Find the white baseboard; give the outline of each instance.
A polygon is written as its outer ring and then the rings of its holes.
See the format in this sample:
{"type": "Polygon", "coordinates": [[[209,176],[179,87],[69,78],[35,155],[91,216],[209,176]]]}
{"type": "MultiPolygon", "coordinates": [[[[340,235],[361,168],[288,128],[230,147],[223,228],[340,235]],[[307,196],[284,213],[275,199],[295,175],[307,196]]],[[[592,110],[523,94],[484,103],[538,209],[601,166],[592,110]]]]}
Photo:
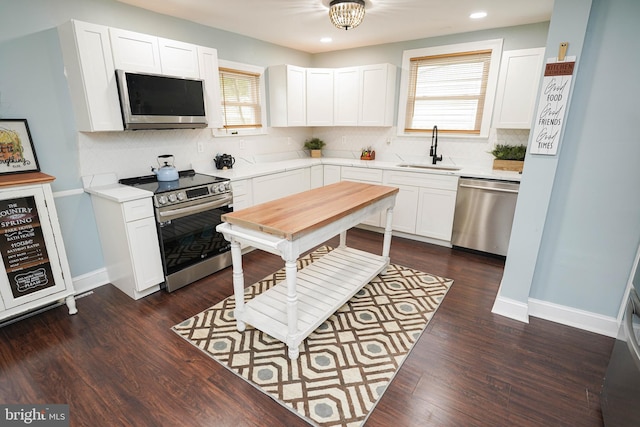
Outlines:
{"type": "Polygon", "coordinates": [[[495,301],[491,312],[497,314],[525,323],[529,323],[528,305],[519,301],[508,298],[502,297],[498,295],[495,301]]]}
{"type": "Polygon", "coordinates": [[[103,285],[110,283],[107,273],[106,268],[103,268],[87,273],[83,275],[74,277],[72,279],[77,296],[78,295],[92,290],[103,285]]]}
{"type": "Polygon", "coordinates": [[[615,338],[617,337],[619,326],[616,318],[603,315],[556,304],[545,301],[529,298],[528,303],[530,315],[543,319],[584,330],[615,338]]]}
{"type": "Polygon", "coordinates": [[[507,298],[498,296],[495,301],[491,312],[497,314],[525,323],[529,323],[529,316],[531,316],[587,331],[615,338],[618,334],[619,325],[616,318],[602,315],[540,300],[529,298],[527,304],[507,298]]]}

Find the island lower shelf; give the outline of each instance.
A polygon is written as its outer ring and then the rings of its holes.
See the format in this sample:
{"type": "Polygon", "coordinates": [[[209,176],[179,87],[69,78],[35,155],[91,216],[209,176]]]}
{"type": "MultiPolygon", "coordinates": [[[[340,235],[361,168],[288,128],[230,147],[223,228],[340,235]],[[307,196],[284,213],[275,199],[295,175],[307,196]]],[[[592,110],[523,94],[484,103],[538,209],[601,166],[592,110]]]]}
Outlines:
{"type": "MultiPolygon", "coordinates": [[[[343,305],[364,286],[387,267],[388,263],[385,257],[347,247],[339,247],[297,272],[297,305],[298,315],[297,330],[301,339],[305,338],[343,305]]],[[[265,292],[247,302],[240,320],[254,326],[259,325],[260,330],[281,341],[286,342],[289,331],[287,309],[287,281],[283,280],[265,292]]]]}

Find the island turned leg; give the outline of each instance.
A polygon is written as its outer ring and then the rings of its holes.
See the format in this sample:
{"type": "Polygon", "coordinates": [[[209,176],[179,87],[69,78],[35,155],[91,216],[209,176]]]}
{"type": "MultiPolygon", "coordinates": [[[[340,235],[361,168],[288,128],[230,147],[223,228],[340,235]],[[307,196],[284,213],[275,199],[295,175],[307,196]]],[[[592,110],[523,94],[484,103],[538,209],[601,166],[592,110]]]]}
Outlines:
{"type": "Polygon", "coordinates": [[[343,231],[339,234],[339,247],[346,247],[346,238],[347,230],[343,231]]]}
{"type": "Polygon", "coordinates": [[[233,272],[232,276],[235,302],[235,306],[234,315],[236,319],[237,330],[241,332],[245,330],[246,326],[245,322],[241,320],[244,310],[244,280],[242,264],[242,257],[241,246],[239,242],[232,238],[231,241],[231,248],[233,272]]]}
{"type": "Polygon", "coordinates": [[[293,360],[299,358],[299,344],[298,329],[297,325],[298,321],[298,316],[297,307],[298,299],[296,290],[297,274],[297,260],[287,260],[285,263],[285,267],[287,287],[287,298],[288,330],[287,341],[289,358],[293,360]]]}
{"type": "MultiPolygon", "coordinates": [[[[392,234],[392,221],[393,207],[387,209],[386,220],[386,224],[384,234],[383,242],[382,255],[386,260],[387,266],[390,262],[390,249],[392,234]]],[[[386,267],[381,273],[382,274],[386,273],[386,267]]]]}

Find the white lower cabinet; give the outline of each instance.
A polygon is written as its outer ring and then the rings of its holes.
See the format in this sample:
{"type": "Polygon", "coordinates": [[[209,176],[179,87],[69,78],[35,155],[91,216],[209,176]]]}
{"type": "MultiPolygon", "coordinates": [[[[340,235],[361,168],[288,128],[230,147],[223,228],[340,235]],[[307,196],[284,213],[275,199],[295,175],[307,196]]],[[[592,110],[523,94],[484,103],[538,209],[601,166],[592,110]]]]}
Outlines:
{"type": "Polygon", "coordinates": [[[307,167],[293,170],[261,176],[252,179],[253,205],[258,204],[273,200],[293,194],[311,189],[311,168],[307,167]]]}
{"type": "Polygon", "coordinates": [[[341,167],[336,165],[323,165],[323,182],[325,186],[331,184],[336,183],[341,181],[341,167]]]}
{"type": "Polygon", "coordinates": [[[416,233],[418,235],[450,242],[452,234],[452,230],[456,197],[456,190],[429,188],[420,188],[419,192],[417,216],[416,233]]]}
{"type": "Polygon", "coordinates": [[[392,227],[394,231],[418,235],[424,237],[450,242],[454,215],[458,178],[457,176],[398,171],[385,171],[384,184],[399,187],[399,192],[394,210],[392,227]]]}
{"type": "MultiPolygon", "coordinates": [[[[360,182],[372,184],[382,184],[383,180],[383,171],[379,169],[352,167],[343,166],[341,170],[341,180],[360,182]]],[[[377,212],[361,224],[377,227],[384,227],[383,216],[382,212],[377,212]]]]}
{"type": "Polygon", "coordinates": [[[233,207],[234,210],[240,210],[252,206],[251,187],[251,181],[249,178],[244,180],[232,181],[233,207]]]}
{"type": "Polygon", "coordinates": [[[108,276],[111,283],[135,300],[148,295],[160,289],[160,285],[165,279],[162,264],[159,243],[151,198],[146,198],[128,201],[122,203],[105,198],[92,195],[92,202],[95,214],[108,276]]]}
{"type": "MultiPolygon", "coordinates": [[[[51,177],[44,174],[34,173],[44,177],[47,183],[33,185],[22,185],[18,184],[0,188],[0,265],[0,319],[8,319],[59,301],[66,301],[70,315],[77,312],[74,296],[75,292],[69,268],[50,185],[51,177]]],[[[17,175],[15,180],[21,180],[17,175]]]]}
{"type": "Polygon", "coordinates": [[[324,174],[323,165],[313,165],[310,170],[311,177],[310,178],[310,189],[322,187],[324,184],[324,174]]]}
{"type": "Polygon", "coordinates": [[[416,223],[418,204],[419,191],[418,187],[399,185],[398,184],[399,190],[396,200],[396,204],[393,211],[392,228],[393,230],[412,234],[416,234],[416,223]]]}

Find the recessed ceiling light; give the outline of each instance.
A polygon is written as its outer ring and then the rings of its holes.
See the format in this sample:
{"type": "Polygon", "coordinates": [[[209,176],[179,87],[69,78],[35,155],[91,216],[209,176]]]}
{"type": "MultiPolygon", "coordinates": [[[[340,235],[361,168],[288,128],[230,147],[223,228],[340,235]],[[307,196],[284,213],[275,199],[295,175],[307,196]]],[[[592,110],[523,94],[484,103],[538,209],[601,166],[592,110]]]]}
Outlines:
{"type": "Polygon", "coordinates": [[[478,12],[475,12],[470,15],[470,18],[473,19],[479,19],[483,18],[487,16],[487,13],[482,11],[478,12]]]}
{"type": "Polygon", "coordinates": [[[332,42],[332,38],[330,37],[322,37],[320,40],[321,43],[328,43],[332,42]]]}

